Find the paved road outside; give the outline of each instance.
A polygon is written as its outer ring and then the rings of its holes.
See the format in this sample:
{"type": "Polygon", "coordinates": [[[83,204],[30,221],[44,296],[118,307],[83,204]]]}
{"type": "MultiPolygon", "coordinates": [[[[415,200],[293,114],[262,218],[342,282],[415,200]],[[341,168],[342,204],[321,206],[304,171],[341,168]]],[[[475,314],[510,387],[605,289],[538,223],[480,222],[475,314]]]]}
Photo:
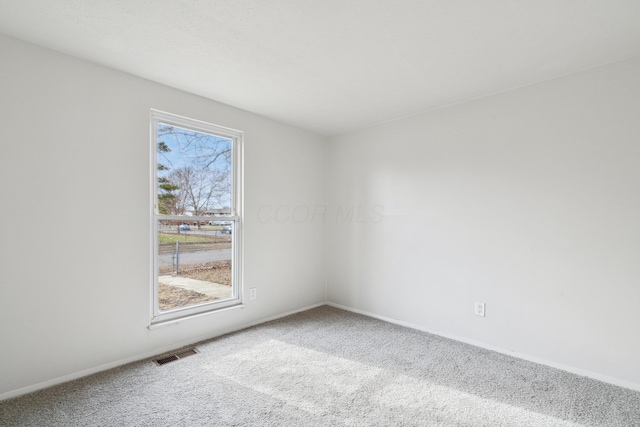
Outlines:
{"type": "MultiPolygon", "coordinates": [[[[212,261],[227,260],[231,260],[231,248],[226,249],[214,249],[191,251],[181,251],[179,262],[181,265],[201,263],[204,263],[212,261]]],[[[172,252],[168,253],[162,253],[158,255],[159,266],[172,266],[172,252]]]]}

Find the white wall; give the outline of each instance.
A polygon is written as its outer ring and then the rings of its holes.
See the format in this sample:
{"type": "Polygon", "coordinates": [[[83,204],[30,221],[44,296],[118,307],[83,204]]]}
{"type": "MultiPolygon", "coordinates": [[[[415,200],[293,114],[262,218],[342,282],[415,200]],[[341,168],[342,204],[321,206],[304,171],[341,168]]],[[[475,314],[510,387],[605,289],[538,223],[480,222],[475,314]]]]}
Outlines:
{"type": "Polygon", "coordinates": [[[478,344],[482,344],[640,390],[640,65],[638,58],[412,117],[331,139],[329,151],[329,210],[336,213],[328,225],[328,301],[478,344]],[[486,301],[486,318],[473,316],[474,301],[486,301]],[[355,207],[361,216],[345,214],[355,207]]]}
{"type": "Polygon", "coordinates": [[[640,216],[640,59],[632,60],[382,125],[331,140],[327,151],[326,139],[268,120],[256,115],[21,42],[0,35],[0,223],[3,227],[0,249],[0,399],[228,331],[253,322],[325,301],[325,290],[330,302],[572,369],[640,389],[640,309],[640,227],[636,224],[640,216]],[[149,330],[149,108],[155,108],[245,131],[245,288],[258,287],[258,300],[239,308],[149,330]],[[473,317],[473,301],[487,302],[487,318],[473,317]]]}
{"type": "Polygon", "coordinates": [[[2,226],[0,250],[0,399],[78,375],[219,334],[256,321],[325,301],[324,274],[323,223],[315,221],[279,221],[257,215],[268,206],[324,205],[325,201],[326,139],[264,119],[256,115],[21,42],[0,36],[0,220],[2,226]],[[245,131],[245,204],[244,287],[258,287],[258,300],[247,302],[245,307],[187,320],[175,325],[148,330],[150,290],[150,173],[149,110],[154,108],[245,131]]]}

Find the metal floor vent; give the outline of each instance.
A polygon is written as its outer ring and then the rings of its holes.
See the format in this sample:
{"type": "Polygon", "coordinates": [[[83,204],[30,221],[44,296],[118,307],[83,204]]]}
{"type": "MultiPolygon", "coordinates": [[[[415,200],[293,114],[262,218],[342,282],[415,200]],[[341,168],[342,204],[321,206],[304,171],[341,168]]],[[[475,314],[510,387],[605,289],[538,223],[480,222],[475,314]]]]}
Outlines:
{"type": "Polygon", "coordinates": [[[193,348],[185,350],[173,354],[167,355],[157,359],[152,360],[154,363],[159,366],[190,356],[194,355],[199,353],[197,349],[193,348]]]}

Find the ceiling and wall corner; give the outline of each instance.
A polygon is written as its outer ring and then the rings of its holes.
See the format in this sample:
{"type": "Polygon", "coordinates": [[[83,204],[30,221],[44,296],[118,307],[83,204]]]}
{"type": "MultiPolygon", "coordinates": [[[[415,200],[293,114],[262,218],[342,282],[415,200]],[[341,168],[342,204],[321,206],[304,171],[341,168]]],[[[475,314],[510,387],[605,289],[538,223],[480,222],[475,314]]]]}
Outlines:
{"type": "Polygon", "coordinates": [[[434,109],[640,55],[640,3],[634,0],[547,0],[525,1],[487,0],[481,2],[440,0],[387,0],[265,1],[115,0],[106,2],[26,0],[0,0],[0,32],[5,34],[253,112],[325,136],[337,135],[400,117],[434,109]]]}

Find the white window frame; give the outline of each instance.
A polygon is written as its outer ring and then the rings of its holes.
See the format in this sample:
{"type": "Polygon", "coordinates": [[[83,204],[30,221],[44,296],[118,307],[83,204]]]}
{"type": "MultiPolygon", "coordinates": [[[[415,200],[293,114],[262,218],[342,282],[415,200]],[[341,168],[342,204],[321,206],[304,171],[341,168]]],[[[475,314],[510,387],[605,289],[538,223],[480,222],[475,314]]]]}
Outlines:
{"type": "Polygon", "coordinates": [[[157,110],[151,109],[151,116],[151,210],[151,250],[152,254],[151,295],[151,313],[150,326],[159,325],[165,323],[172,323],[181,319],[197,316],[237,306],[242,306],[242,299],[243,293],[241,276],[242,254],[241,246],[242,238],[242,164],[243,132],[236,130],[189,118],[157,110]],[[231,236],[232,242],[232,296],[228,299],[212,301],[196,305],[165,311],[160,311],[158,301],[158,224],[160,220],[175,220],[191,222],[196,221],[210,221],[212,217],[208,216],[168,215],[163,215],[158,212],[158,178],[157,172],[158,160],[158,142],[157,129],[159,123],[223,137],[232,140],[232,161],[231,198],[230,215],[216,216],[215,221],[229,221],[233,224],[231,236]]]}

